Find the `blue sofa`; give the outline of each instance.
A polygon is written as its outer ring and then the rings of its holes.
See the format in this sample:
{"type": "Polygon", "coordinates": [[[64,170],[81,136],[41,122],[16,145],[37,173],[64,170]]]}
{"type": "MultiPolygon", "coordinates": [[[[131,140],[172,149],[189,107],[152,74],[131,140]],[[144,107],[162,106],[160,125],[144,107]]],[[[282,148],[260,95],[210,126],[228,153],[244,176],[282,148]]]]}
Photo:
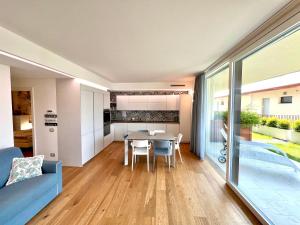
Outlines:
{"type": "Polygon", "coordinates": [[[42,167],[43,175],[22,181],[6,186],[5,185],[9,177],[12,164],[12,159],[15,157],[23,157],[22,151],[18,148],[13,147],[0,150],[0,225],[22,225],[26,223],[44,207],[55,198],[58,194],[62,192],[62,164],[60,161],[56,162],[52,161],[44,161],[42,167]]]}

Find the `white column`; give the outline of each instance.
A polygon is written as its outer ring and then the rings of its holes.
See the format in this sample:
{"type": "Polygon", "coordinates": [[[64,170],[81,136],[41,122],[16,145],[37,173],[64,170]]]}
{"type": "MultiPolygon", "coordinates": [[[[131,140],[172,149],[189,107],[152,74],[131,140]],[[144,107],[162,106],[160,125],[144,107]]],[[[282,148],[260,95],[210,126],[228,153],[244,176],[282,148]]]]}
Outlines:
{"type": "Polygon", "coordinates": [[[0,65],[0,119],[0,149],[3,148],[10,147],[14,146],[13,129],[12,109],[11,92],[11,81],[10,66],[0,65]]]}

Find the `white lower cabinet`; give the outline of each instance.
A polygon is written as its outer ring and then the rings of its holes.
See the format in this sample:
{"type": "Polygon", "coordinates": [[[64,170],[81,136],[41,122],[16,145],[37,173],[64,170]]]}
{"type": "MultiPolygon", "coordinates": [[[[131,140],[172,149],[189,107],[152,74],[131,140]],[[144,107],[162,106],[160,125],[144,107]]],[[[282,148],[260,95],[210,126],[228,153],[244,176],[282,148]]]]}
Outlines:
{"type": "Polygon", "coordinates": [[[147,125],[144,123],[128,123],[127,125],[127,129],[128,133],[138,131],[145,130],[147,129],[147,125]]]}
{"type": "Polygon", "coordinates": [[[127,133],[127,123],[116,123],[112,124],[114,125],[114,140],[117,141],[123,141],[124,139],[124,135],[128,134],[127,133]]]}
{"type": "Polygon", "coordinates": [[[166,129],[168,133],[170,133],[174,135],[175,136],[177,136],[179,132],[179,124],[167,124],[167,129],[166,129]]]}
{"type": "MultiPolygon", "coordinates": [[[[114,141],[123,141],[124,139],[124,135],[129,134],[127,133],[134,132],[144,130],[165,130],[166,132],[171,133],[175,136],[177,136],[179,132],[179,124],[175,124],[157,123],[115,123],[113,124],[114,128],[114,141]]],[[[105,148],[109,143],[109,138],[111,137],[106,136],[104,139],[105,144],[104,142],[105,148]]]]}
{"type": "Polygon", "coordinates": [[[154,123],[148,123],[147,126],[147,130],[153,131],[154,130],[165,130],[166,132],[166,124],[154,123]]]}

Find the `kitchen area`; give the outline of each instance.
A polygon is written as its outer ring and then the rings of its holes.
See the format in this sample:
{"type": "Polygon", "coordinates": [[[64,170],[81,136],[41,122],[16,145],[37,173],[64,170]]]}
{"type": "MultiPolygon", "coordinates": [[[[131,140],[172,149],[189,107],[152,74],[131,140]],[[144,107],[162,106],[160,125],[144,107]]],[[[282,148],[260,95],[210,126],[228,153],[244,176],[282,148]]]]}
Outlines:
{"type": "Polygon", "coordinates": [[[192,102],[192,95],[187,91],[114,91],[110,91],[110,98],[111,122],[111,134],[114,141],[124,141],[124,136],[131,132],[146,130],[163,130],[176,136],[179,132],[183,134],[183,138],[182,142],[189,143],[191,124],[192,102]]]}

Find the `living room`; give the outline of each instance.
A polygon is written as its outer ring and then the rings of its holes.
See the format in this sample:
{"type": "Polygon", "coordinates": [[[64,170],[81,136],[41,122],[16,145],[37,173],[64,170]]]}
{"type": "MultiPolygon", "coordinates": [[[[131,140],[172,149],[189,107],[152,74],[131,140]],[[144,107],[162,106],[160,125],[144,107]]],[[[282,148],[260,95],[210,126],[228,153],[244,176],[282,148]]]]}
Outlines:
{"type": "Polygon", "coordinates": [[[15,1],[5,2],[0,10],[0,105],[0,168],[0,224],[196,224],[262,224],[287,225],[300,224],[300,218],[297,212],[300,182],[299,143],[299,101],[300,0],[252,1],[201,1],[123,2],[53,2],[15,1]]]}

